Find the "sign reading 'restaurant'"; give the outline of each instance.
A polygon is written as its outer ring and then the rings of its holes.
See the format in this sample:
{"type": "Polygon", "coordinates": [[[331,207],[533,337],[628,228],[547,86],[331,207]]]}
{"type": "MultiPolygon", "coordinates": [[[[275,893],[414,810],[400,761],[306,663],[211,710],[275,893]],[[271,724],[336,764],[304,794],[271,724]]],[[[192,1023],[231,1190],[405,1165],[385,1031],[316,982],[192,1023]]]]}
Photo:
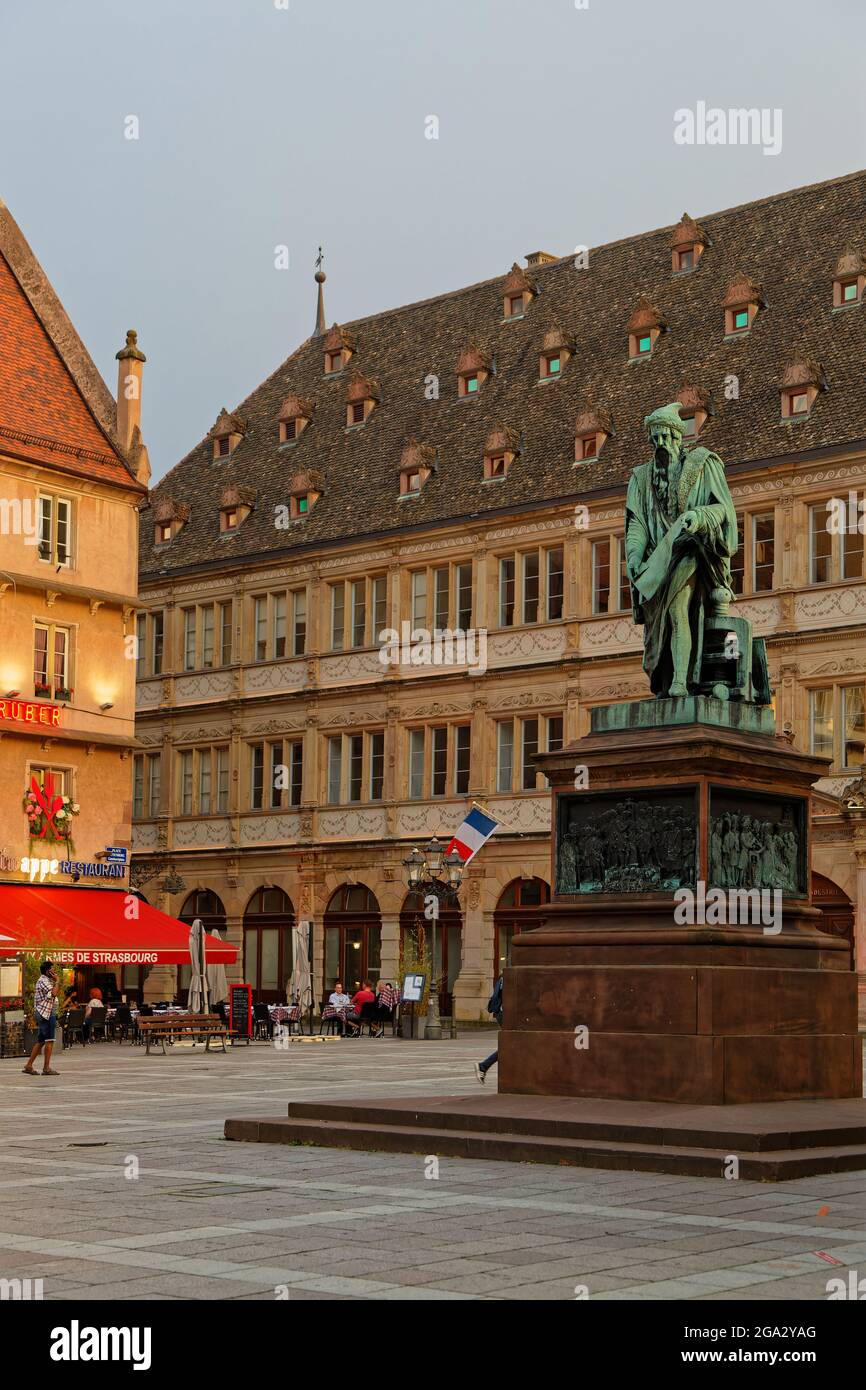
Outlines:
{"type": "Polygon", "coordinates": [[[45,725],[59,728],[61,720],[61,706],[4,698],[0,700],[0,721],[11,721],[34,725],[45,725]]]}

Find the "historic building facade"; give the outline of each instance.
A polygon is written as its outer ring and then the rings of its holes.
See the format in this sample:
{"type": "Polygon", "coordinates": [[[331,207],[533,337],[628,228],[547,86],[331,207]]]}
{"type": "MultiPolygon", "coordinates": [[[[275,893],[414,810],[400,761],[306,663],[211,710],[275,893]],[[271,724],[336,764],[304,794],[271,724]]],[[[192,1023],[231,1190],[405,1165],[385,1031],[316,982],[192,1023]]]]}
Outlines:
{"type": "Polygon", "coordinates": [[[778,734],[829,758],[815,829],[814,887],[831,929],[847,934],[866,972],[866,817],[861,773],[866,682],[866,577],[858,501],[866,495],[866,334],[862,219],[866,174],[767,199],[561,260],[536,252],[502,278],[325,332],[321,301],[315,333],[235,412],[223,411],[209,434],[154,490],[142,514],[136,754],[133,801],[135,865],[146,895],[176,916],[203,916],[243,949],[237,970],[264,998],[282,996],[290,969],[290,924],[297,917],[313,921],[316,993],[342,979],[397,975],[402,935],[418,923],[401,864],[414,845],[453,834],[472,800],[483,801],[501,825],[468,869],[457,911],[442,920],[444,1008],[478,1020],[519,923],[550,890],[549,794],[532,756],[586,733],[593,705],[648,696],[623,568],[623,500],[628,473],[646,453],[641,420],[653,407],[678,399],[691,436],[723,456],[740,521],[741,547],[734,565],[739,611],[767,641],[778,734]],[[412,637],[438,631],[470,633],[427,648],[412,637]]]}
{"type": "Polygon", "coordinates": [[[117,879],[101,877],[107,845],[130,851],[135,682],[132,646],[137,602],[138,508],[147,496],[148,464],[138,428],[141,355],[132,336],[118,355],[122,402],[119,411],[33,254],[5,206],[0,203],[0,807],[0,883],[118,887],[117,879]]]}

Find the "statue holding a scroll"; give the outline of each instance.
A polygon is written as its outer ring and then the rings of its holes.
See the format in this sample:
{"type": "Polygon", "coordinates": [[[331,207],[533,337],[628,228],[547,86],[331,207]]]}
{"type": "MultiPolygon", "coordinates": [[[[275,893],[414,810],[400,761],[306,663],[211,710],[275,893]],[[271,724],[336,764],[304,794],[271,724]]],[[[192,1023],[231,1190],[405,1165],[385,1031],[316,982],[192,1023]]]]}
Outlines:
{"type": "Polygon", "coordinates": [[[634,468],[627,491],[625,549],[635,622],[644,625],[644,667],[656,696],[682,697],[703,691],[724,698],[756,698],[752,683],[751,626],[744,621],[726,618],[732,601],[731,560],[738,548],[737,520],[721,457],[704,447],[683,448],[684,427],[678,402],[653,411],[644,422],[653,457],[634,468]],[[749,649],[745,663],[731,645],[731,631],[748,626],[749,649]]]}

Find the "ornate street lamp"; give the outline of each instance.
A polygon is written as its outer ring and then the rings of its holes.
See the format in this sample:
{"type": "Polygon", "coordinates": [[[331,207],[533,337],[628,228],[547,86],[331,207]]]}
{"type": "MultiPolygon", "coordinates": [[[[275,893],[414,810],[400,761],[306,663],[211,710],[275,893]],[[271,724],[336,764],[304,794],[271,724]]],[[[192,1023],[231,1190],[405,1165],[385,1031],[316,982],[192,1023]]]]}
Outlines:
{"type": "Polygon", "coordinates": [[[431,978],[429,983],[427,1021],[425,1028],[425,1040],[440,1039],[442,1034],[439,1010],[439,982],[437,972],[437,928],[440,905],[455,902],[462,879],[464,864],[456,850],[447,855],[435,835],[421,852],[415,847],[403,863],[408,888],[425,898],[433,897],[435,901],[430,919],[432,931],[431,978]]]}

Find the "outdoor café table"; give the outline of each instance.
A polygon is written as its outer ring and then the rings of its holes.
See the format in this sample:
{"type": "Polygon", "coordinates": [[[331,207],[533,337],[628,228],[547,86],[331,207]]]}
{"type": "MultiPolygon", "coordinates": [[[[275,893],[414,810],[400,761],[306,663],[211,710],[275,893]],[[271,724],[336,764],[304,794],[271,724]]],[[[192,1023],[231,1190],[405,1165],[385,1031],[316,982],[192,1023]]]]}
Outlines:
{"type": "Polygon", "coordinates": [[[300,1009],[298,1005],[286,1006],[282,1005],[269,1006],[270,1017],[273,1021],[281,1023],[286,1022],[295,1022],[299,1020],[300,1016],[300,1009]]]}
{"type": "Polygon", "coordinates": [[[383,989],[379,998],[378,1002],[381,1007],[391,1010],[400,1002],[400,990],[390,986],[383,989]]]}

